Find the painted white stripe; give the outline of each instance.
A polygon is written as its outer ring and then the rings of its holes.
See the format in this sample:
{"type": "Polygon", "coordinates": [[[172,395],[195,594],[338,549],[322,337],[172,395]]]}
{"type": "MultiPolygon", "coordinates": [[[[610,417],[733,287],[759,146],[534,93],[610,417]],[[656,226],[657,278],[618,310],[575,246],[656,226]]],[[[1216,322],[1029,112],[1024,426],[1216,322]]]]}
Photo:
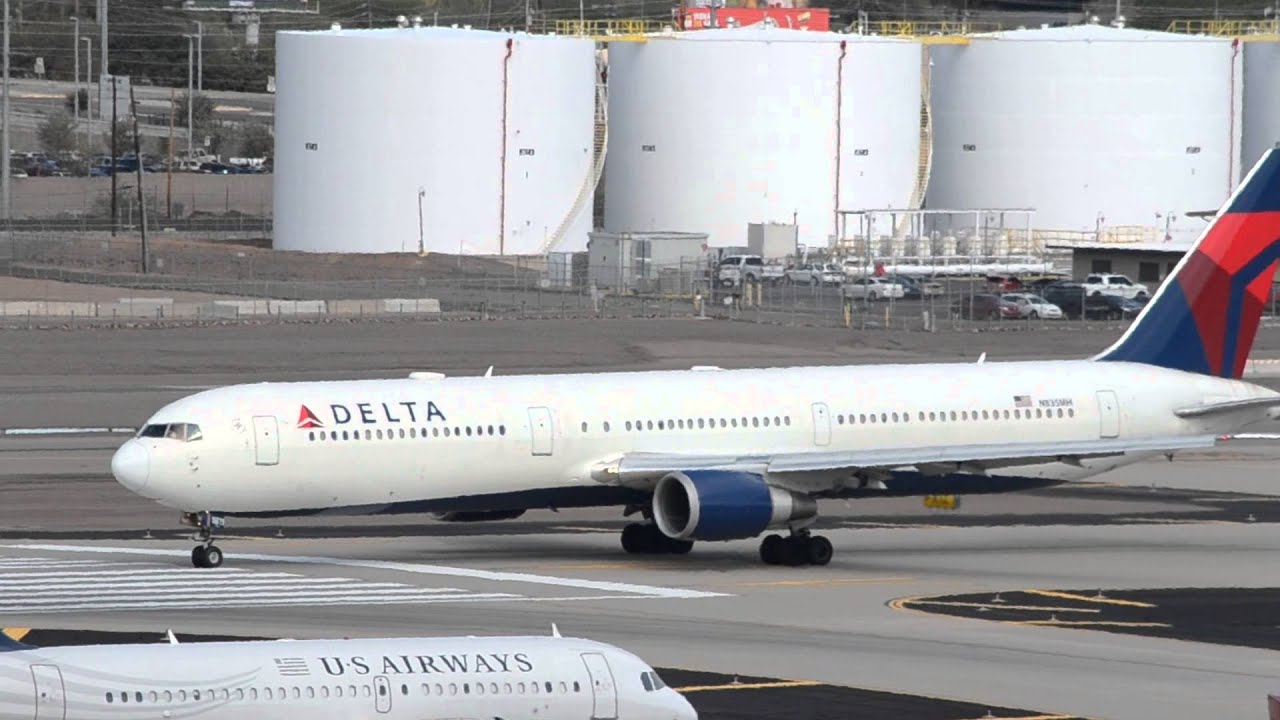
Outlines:
{"type": "Polygon", "coordinates": [[[0,429],[0,435],[21,436],[77,434],[131,434],[137,432],[137,428],[113,427],[31,427],[27,428],[8,428],[0,429]]]}
{"type": "MultiPolygon", "coordinates": [[[[98,567],[108,567],[122,565],[118,564],[99,563],[91,560],[78,561],[74,560],[60,561],[6,561],[0,560],[0,569],[29,569],[83,567],[91,566],[98,567]]],[[[144,566],[152,564],[138,563],[134,566],[144,566]]]]}
{"type": "MultiPolygon", "coordinates": [[[[421,574],[449,576],[501,582],[515,582],[587,589],[599,591],[677,599],[728,597],[729,594],[678,588],[671,588],[625,583],[507,572],[490,571],[434,565],[420,565],[400,562],[357,560],[329,557],[247,554],[235,556],[245,560],[366,568],[421,574]]],[[[190,557],[190,550],[37,544],[9,544],[0,547],[41,552],[75,552],[120,555],[130,554],[147,556],[190,557]]]]}
{"type": "MultiPolygon", "coordinates": [[[[403,596],[456,597],[460,594],[444,594],[418,590],[410,586],[402,585],[397,588],[377,589],[365,589],[361,587],[352,587],[322,590],[302,589],[291,591],[255,591],[239,592],[233,597],[225,600],[237,602],[255,602],[261,599],[284,599],[335,598],[360,599],[370,597],[403,596]]],[[[215,607],[223,605],[223,598],[211,597],[204,599],[188,600],[192,594],[175,594],[170,598],[156,597],[155,593],[130,591],[119,598],[113,598],[108,602],[117,603],[133,596],[141,600],[160,602],[184,602],[189,601],[215,607]]],[[[82,602],[80,597],[66,597],[71,594],[60,593],[55,595],[24,598],[7,598],[8,603],[35,606],[53,605],[69,602],[82,602]]],[[[86,600],[91,607],[94,603],[90,600],[86,600]]],[[[475,594],[464,591],[465,596],[475,594]]]]}
{"type": "Polygon", "coordinates": [[[15,614],[30,614],[76,610],[137,610],[201,608],[254,607],[289,606],[391,604],[413,604],[494,599],[511,600],[520,599],[519,595],[497,593],[440,595],[407,593],[403,594],[361,595],[312,599],[305,597],[284,597],[253,600],[225,599],[191,600],[142,600],[131,602],[77,602],[54,605],[0,605],[0,613],[15,614]]]}
{"type": "MultiPolygon", "coordinates": [[[[81,577],[90,578],[127,577],[134,578],[148,576],[182,578],[188,578],[208,573],[195,567],[188,569],[125,570],[102,571],[98,570],[53,571],[39,573],[29,572],[0,572],[0,581],[8,578],[81,577]]],[[[297,574],[284,573],[256,573],[255,577],[303,577],[297,574]]],[[[240,569],[230,569],[236,575],[248,574],[252,571],[240,569]]]]}
{"type": "MultiPolygon", "coordinates": [[[[255,584],[218,584],[214,585],[200,584],[201,592],[236,592],[238,597],[248,597],[247,591],[267,591],[279,594],[296,594],[300,592],[319,593],[329,591],[358,591],[387,592],[391,589],[402,589],[415,592],[467,592],[459,588],[418,588],[402,583],[363,583],[357,579],[350,582],[339,584],[299,583],[259,585],[255,584]]],[[[158,588],[153,585],[134,585],[130,587],[109,584],[107,588],[83,589],[45,586],[36,588],[41,598],[83,596],[97,597],[108,596],[132,596],[136,594],[152,597],[168,594],[187,594],[192,583],[170,587],[158,588]]],[[[0,602],[25,600],[32,595],[14,588],[5,587],[0,593],[0,602]]]]}
{"type": "Polygon", "coordinates": [[[1280,439],[1280,434],[1272,433],[1240,433],[1228,436],[1231,439],[1267,439],[1269,440],[1280,439]]]}
{"type": "MultiPolygon", "coordinates": [[[[180,580],[123,582],[117,581],[105,583],[68,582],[53,578],[49,581],[33,582],[25,581],[19,584],[4,583],[0,588],[0,596],[21,591],[40,591],[77,590],[92,587],[91,592],[106,588],[126,589],[145,588],[165,591],[176,588],[187,589],[192,587],[192,580],[180,580]]],[[[385,585],[406,586],[401,583],[372,583],[350,578],[310,578],[300,577],[296,579],[257,579],[236,576],[229,578],[211,578],[199,582],[200,588],[213,588],[224,590],[240,587],[329,587],[355,585],[385,585]]],[[[423,588],[439,592],[456,590],[452,588],[423,588]]]]}
{"type": "MultiPolygon", "coordinates": [[[[451,598],[426,597],[412,600],[390,599],[370,599],[359,602],[360,605],[394,605],[409,604],[416,605],[450,603],[489,603],[508,602],[512,603],[537,602],[566,602],[581,601],[626,600],[631,601],[664,599],[657,596],[623,596],[612,594],[557,597],[498,596],[474,595],[451,598]]],[[[41,608],[24,611],[20,608],[16,609],[0,607],[0,613],[38,615],[72,611],[109,611],[137,609],[95,605],[88,608],[41,608]]],[[[286,602],[272,602],[264,601],[241,607],[298,606],[331,606],[352,604],[344,601],[320,601],[316,602],[300,601],[295,602],[291,600],[286,602]]],[[[218,603],[217,607],[235,607],[234,600],[226,603],[218,603]]],[[[166,609],[162,607],[154,609],[166,609]]]]}

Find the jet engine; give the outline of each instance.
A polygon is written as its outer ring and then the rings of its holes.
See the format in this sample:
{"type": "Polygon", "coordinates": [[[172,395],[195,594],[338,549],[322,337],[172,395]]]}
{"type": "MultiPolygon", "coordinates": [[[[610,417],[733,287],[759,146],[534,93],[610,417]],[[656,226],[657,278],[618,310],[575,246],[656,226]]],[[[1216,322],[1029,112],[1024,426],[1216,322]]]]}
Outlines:
{"type": "Polygon", "coordinates": [[[760,475],[736,471],[716,470],[695,470],[669,473],[658,482],[653,499],[653,513],[656,524],[665,535],[679,540],[728,540],[756,537],[767,529],[806,524],[817,515],[817,503],[811,497],[768,485],[760,475]]]}
{"type": "Polygon", "coordinates": [[[523,515],[527,511],[521,509],[517,510],[483,511],[459,511],[435,512],[429,513],[434,519],[445,522],[475,522],[494,521],[514,519],[523,515]]]}

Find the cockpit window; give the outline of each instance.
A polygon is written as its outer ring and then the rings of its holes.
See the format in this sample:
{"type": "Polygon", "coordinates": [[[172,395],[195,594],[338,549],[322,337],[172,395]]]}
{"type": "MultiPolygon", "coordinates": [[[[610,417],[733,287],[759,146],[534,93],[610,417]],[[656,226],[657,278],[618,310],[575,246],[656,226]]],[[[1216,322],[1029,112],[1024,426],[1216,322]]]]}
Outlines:
{"type": "Polygon", "coordinates": [[[649,671],[641,674],[641,681],[643,686],[646,691],[655,691],[663,689],[667,687],[664,681],[660,678],[656,672],[649,671]]]}
{"type": "Polygon", "coordinates": [[[138,433],[138,437],[160,438],[173,439],[185,442],[197,441],[203,437],[199,426],[192,423],[170,423],[168,424],[150,424],[143,427],[138,433]]]}

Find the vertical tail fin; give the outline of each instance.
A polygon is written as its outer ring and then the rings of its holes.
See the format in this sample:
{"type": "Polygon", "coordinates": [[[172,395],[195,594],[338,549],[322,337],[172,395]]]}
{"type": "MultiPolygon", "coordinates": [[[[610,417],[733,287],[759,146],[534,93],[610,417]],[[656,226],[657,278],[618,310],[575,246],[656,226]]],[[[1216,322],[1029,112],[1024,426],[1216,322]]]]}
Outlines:
{"type": "Polygon", "coordinates": [[[1241,378],[1280,259],[1280,148],[1267,151],[1216,216],[1189,252],[1184,256],[1125,334],[1095,360],[1136,362],[1209,375],[1232,378],[1241,378]]]}

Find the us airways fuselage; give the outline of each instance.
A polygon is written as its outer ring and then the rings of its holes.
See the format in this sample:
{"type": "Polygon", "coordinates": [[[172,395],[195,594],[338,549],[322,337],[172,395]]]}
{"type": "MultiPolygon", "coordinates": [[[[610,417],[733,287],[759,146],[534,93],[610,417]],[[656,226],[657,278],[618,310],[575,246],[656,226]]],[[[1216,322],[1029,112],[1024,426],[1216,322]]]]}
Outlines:
{"type": "Polygon", "coordinates": [[[459,637],[343,640],[265,641],[30,648],[0,641],[0,720],[99,720],[151,718],[212,720],[252,718],[271,720],[377,717],[389,720],[431,718],[536,717],[548,720],[696,720],[698,714],[641,659],[617,647],[580,639],[553,637],[459,637]]]}

